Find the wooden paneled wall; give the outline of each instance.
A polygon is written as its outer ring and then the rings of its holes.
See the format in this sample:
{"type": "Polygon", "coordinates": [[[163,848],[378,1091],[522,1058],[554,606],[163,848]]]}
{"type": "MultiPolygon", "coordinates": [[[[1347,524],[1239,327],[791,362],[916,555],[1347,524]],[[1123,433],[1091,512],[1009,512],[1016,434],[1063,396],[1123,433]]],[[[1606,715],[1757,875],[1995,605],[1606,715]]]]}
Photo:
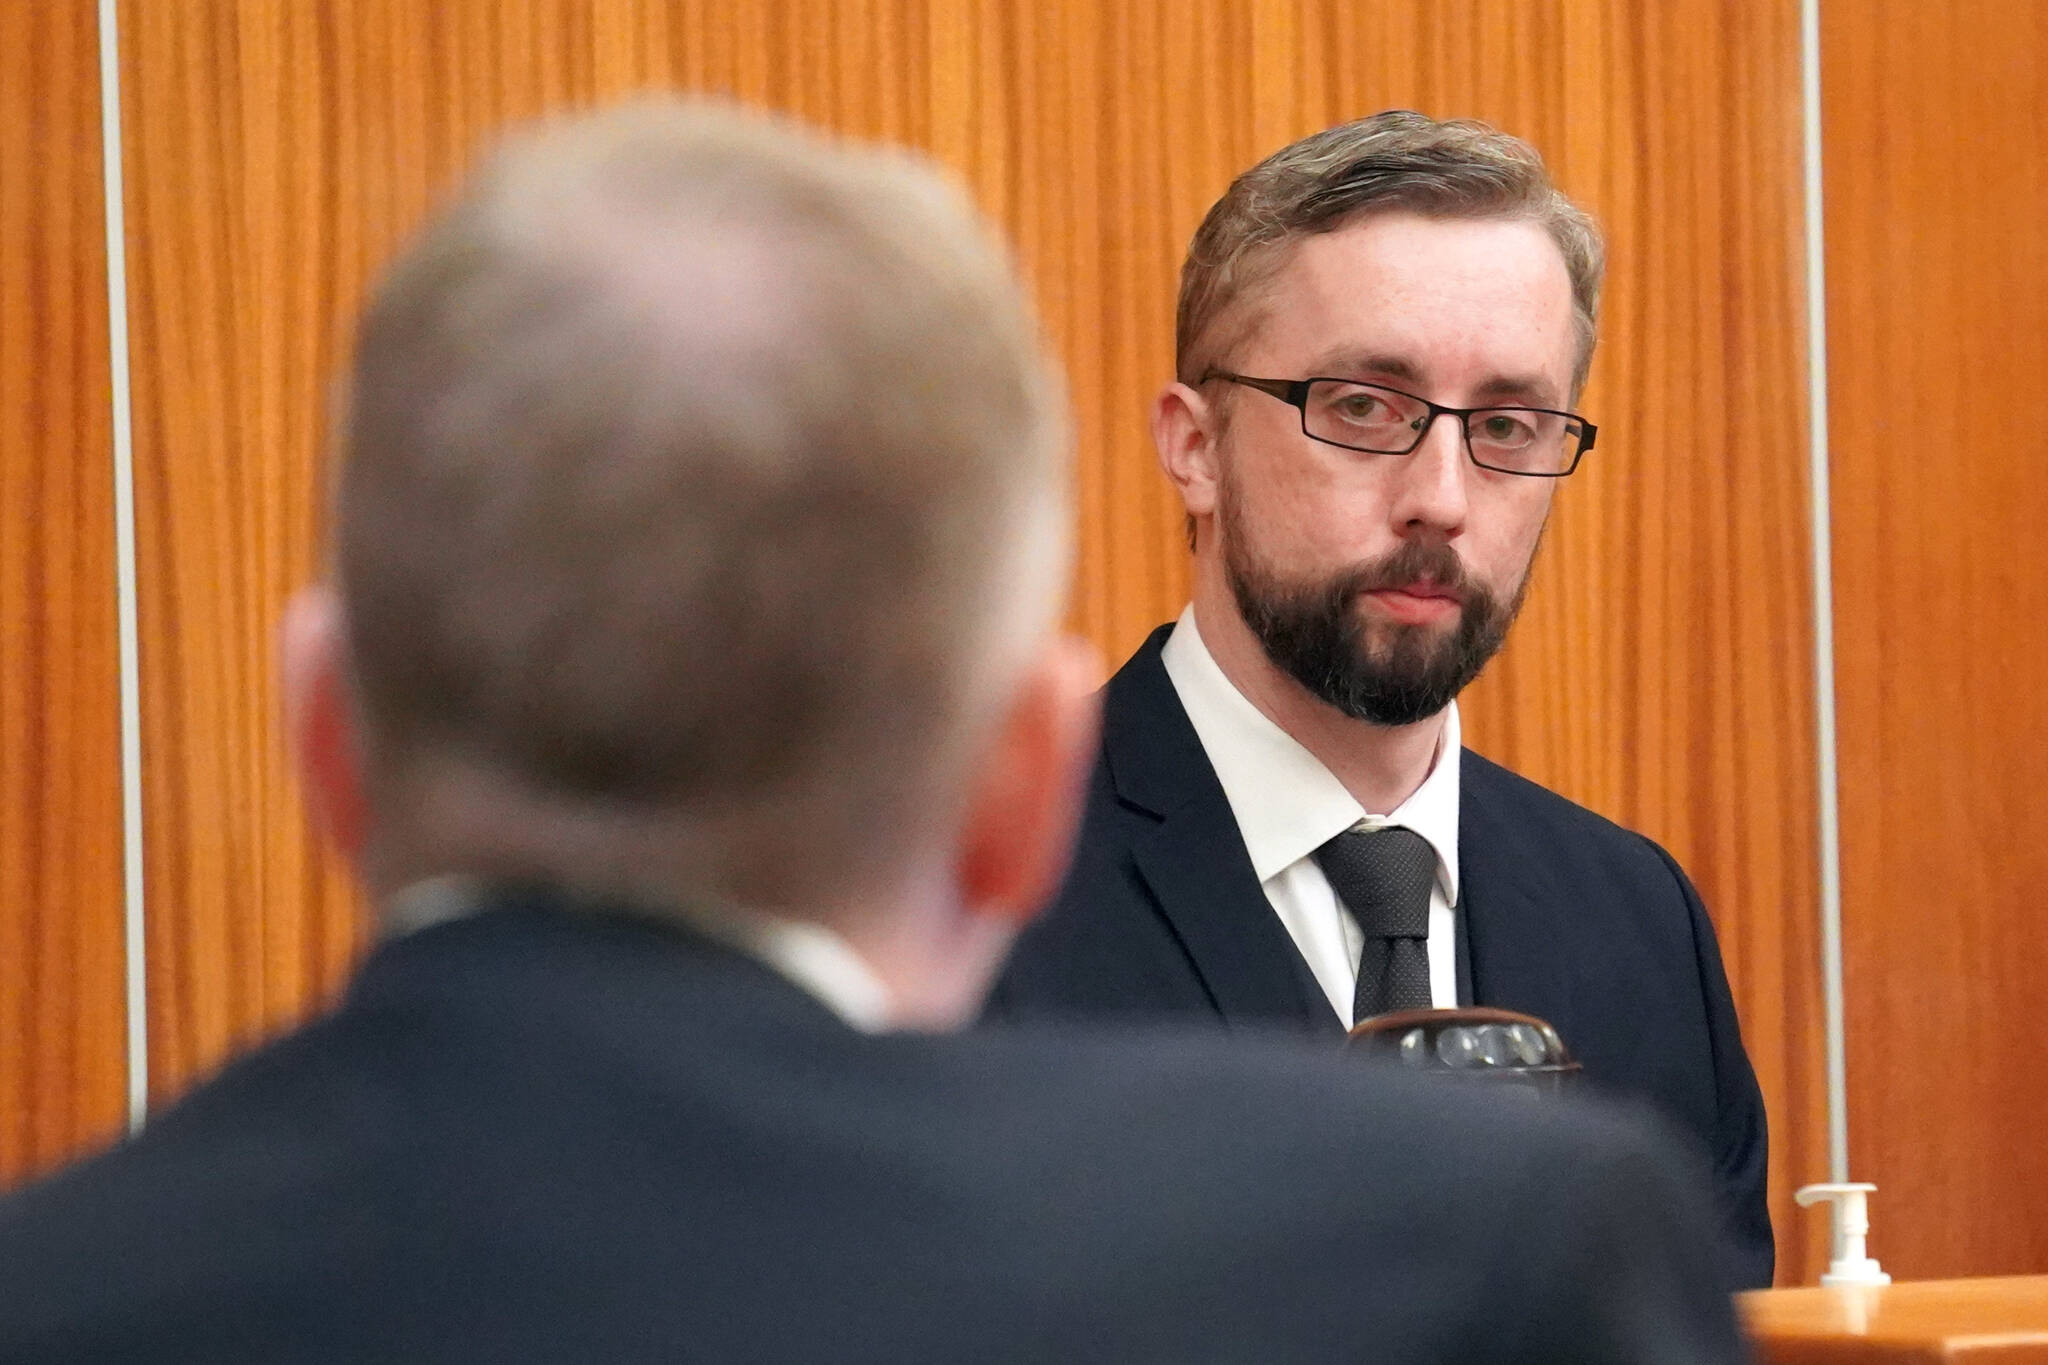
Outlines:
{"type": "MultiPolygon", "coordinates": [[[[1601,451],[1564,494],[1528,619],[1469,709],[1477,745],[1670,844],[1695,873],[1715,910],[1774,1123],[1776,1194],[1823,1173],[1811,803],[1813,756],[1807,657],[1802,355],[1798,318],[1796,13],[1788,0],[1733,11],[1716,3],[1393,3],[878,0],[831,4],[360,3],[297,7],[210,0],[123,9],[143,613],[152,1092],[166,1098],[226,1052],[320,1000],[346,966],[353,920],[346,886],[315,850],[290,795],[279,738],[270,628],[288,591],[316,572],[323,396],[364,282],[492,128],[541,111],[655,87],[716,91],[849,132],[921,145],[958,170],[1014,240],[1072,376],[1079,431],[1079,568],[1073,622],[1117,659],[1182,603],[1187,575],[1178,504],[1152,463],[1142,410],[1169,368],[1177,261],[1195,222],[1237,169],[1303,132],[1391,104],[1484,117],[1532,138],[1608,226],[1614,259],[1605,348],[1585,405],[1604,425],[1601,451]]],[[[1807,1236],[1788,1218],[1787,1272],[1804,1274],[1807,1236]]]]}
{"type": "MultiPolygon", "coordinates": [[[[545,111],[653,88],[717,92],[849,132],[919,145],[958,171],[1013,240],[1073,381],[1078,433],[1080,567],[1072,621],[1116,660],[1181,603],[1187,580],[1179,510],[1146,445],[1143,405],[1169,369],[1174,272],[1191,227],[1234,172],[1297,134],[1390,104],[1484,117],[1529,137],[1608,228],[1612,261],[1602,348],[1583,407],[1602,424],[1601,448],[1563,492],[1525,620],[1466,710],[1477,747],[1668,844],[1695,874],[1714,912],[1773,1119],[1774,1193],[1788,1278],[1816,1274],[1821,1219],[1789,1210],[1789,1188],[1825,1176],[1818,971],[1797,12],[1795,0],[1042,0],[331,0],[122,5],[143,661],[150,1088],[161,1102],[228,1053],[320,1002],[345,973],[358,934],[351,892],[303,825],[280,751],[272,631],[285,594],[318,571],[323,401],[366,281],[495,127],[545,111]]],[[[2048,1270],[2048,1152],[2023,1018],[2048,950],[2030,891],[2046,868],[2028,778],[2048,731],[2029,533],[2048,511],[2048,475],[2011,436],[2030,402],[2048,296],[2048,172],[2041,163],[2048,12],[2006,0],[1953,7],[1823,3],[1852,1169],[1881,1183],[1875,1248],[1897,1274],[2048,1270]]],[[[0,7],[0,1008],[0,1181],[116,1129],[121,1087],[120,825],[96,61],[90,0],[0,7]]]]}
{"type": "Polygon", "coordinates": [[[1898,3],[1823,8],[1831,399],[1851,1157],[1857,1178],[1876,1181],[1874,1251],[1896,1277],[2048,1271],[2048,1103],[2041,1078],[2039,1017],[2048,973],[2048,806],[2039,787],[2048,745],[2048,580],[2037,536],[2048,523],[2048,468],[2029,430],[2048,381],[2048,100],[2048,8],[1973,0],[1940,8],[1898,3]]]}
{"type": "Polygon", "coordinates": [[[46,4],[0,4],[0,1185],[116,1135],[126,1112],[126,1065],[119,687],[107,289],[96,33],[92,0],[55,0],[46,4]]]}

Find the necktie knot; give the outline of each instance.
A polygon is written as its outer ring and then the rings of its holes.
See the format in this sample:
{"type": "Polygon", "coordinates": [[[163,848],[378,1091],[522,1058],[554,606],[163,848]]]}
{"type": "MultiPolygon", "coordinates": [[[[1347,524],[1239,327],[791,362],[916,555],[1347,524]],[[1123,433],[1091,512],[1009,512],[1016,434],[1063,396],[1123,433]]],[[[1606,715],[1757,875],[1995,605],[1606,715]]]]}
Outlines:
{"type": "Polygon", "coordinates": [[[1334,890],[1353,913],[1366,935],[1377,937],[1427,937],[1430,890],[1437,874],[1435,849],[1420,834],[1406,828],[1390,826],[1373,829],[1348,829],[1321,847],[1316,856],[1334,890]]]}

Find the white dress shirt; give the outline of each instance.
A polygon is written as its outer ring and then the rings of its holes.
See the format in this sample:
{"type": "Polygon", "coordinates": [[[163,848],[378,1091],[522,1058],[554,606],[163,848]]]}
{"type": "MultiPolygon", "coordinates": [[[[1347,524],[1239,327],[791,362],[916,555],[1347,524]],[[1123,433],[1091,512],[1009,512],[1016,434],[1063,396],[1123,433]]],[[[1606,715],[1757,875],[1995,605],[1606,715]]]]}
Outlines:
{"type": "Polygon", "coordinates": [[[1430,899],[1428,946],[1432,1003],[1440,1009],[1458,1004],[1454,908],[1457,903],[1461,733],[1456,704],[1449,705],[1431,770],[1415,793],[1390,813],[1367,812],[1324,765],[1255,706],[1228,679],[1202,641],[1191,605],[1180,617],[1162,652],[1164,665],[1225,793],[1264,893],[1344,1024],[1350,1024],[1363,935],[1354,916],[1339,900],[1313,855],[1320,846],[1348,828],[1406,827],[1421,835],[1437,853],[1437,873],[1430,899]]]}

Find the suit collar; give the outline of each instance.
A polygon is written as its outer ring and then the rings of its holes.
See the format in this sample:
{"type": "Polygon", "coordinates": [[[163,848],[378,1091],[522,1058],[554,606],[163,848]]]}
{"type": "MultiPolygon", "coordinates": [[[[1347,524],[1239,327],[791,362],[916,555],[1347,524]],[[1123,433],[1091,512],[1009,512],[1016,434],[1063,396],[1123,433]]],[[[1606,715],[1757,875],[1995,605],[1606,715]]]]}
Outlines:
{"type": "Polygon", "coordinates": [[[1399,825],[1422,835],[1437,853],[1437,886],[1446,906],[1458,901],[1458,819],[1461,776],[1459,715],[1455,700],[1446,708],[1429,771],[1414,792],[1391,811],[1368,812],[1324,763],[1254,704],[1224,672],[1208,648],[1192,604],[1182,614],[1162,647],[1161,657],[1176,694],[1228,799],[1257,876],[1262,882],[1317,851],[1327,841],[1355,826],[1399,825]]]}
{"type": "Polygon", "coordinates": [[[703,904],[684,909],[628,906],[583,897],[548,886],[510,886],[475,877],[450,875],[413,883],[389,899],[382,916],[387,936],[403,936],[498,909],[525,906],[604,916],[679,922],[691,933],[715,941],[765,965],[831,1009],[848,1025],[866,1033],[888,1029],[895,1010],[886,984],[843,936],[822,924],[703,904]]]}
{"type": "Polygon", "coordinates": [[[1271,1024],[1276,1021],[1316,1024],[1334,1032],[1342,1027],[1280,920],[1271,914],[1224,793],[1161,661],[1160,652],[1172,627],[1159,628],[1109,683],[1104,700],[1104,760],[1119,801],[1159,822],[1133,839],[1134,863],[1190,959],[1213,1003],[1227,1022],[1271,1024]]]}
{"type": "Polygon", "coordinates": [[[1463,794],[1460,837],[1463,865],[1463,899],[1460,907],[1461,953],[1469,975],[1470,1002],[1532,1013],[1556,1026],[1569,1047],[1581,1013],[1574,983],[1583,977],[1585,955],[1600,949],[1573,930],[1573,892],[1559,880],[1558,849],[1546,845],[1528,823],[1523,780],[1468,750],[1463,754],[1463,794]]]}
{"type": "Polygon", "coordinates": [[[619,902],[578,900],[546,886],[481,885],[472,906],[379,942],[366,958],[348,989],[349,1005],[406,1006],[430,1000],[497,1014],[574,1010],[621,1012],[672,1022],[680,1015],[708,1013],[725,1017],[780,1015],[845,1031],[846,1021],[812,993],[766,963],[663,910],[619,902]]]}
{"type": "Polygon", "coordinates": [[[1162,819],[1187,802],[1202,798],[1204,781],[1221,801],[1222,792],[1163,665],[1161,652],[1174,627],[1170,624],[1158,627],[1104,689],[1104,757],[1119,800],[1162,819]]]}

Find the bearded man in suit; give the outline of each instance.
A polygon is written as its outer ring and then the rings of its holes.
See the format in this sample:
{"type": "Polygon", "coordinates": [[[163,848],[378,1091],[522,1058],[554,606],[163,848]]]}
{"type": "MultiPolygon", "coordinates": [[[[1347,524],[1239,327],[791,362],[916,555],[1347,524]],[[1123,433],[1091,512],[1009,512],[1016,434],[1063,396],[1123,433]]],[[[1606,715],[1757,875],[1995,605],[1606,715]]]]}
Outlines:
{"type": "Polygon", "coordinates": [[[368,303],[347,389],[331,583],[298,599],[285,632],[292,723],[310,796],[377,907],[377,943],[334,1012],[229,1067],[116,1150],[0,1204],[0,1360],[67,1361],[1725,1361],[1740,1357],[1728,1300],[1712,1291],[1697,1192],[1654,1133],[1607,1111],[1517,1110],[1332,1057],[1216,1040],[966,1030],[1011,939],[1061,874],[1094,735],[1087,655],[1057,631],[1067,550],[1065,418],[1014,277],[955,189],[901,155],[836,146],[744,116],[656,105],[572,120],[513,141],[406,253],[368,303]]]}
{"type": "Polygon", "coordinates": [[[1710,922],[1692,885],[1665,850],[1463,749],[1456,698],[1499,647],[1520,605],[1552,500],[1594,442],[1596,426],[1573,411],[1591,365],[1603,256],[1595,224],[1552,185],[1534,149],[1485,125],[1393,111],[1320,132],[1275,153],[1236,179],[1196,232],[1181,275],[1176,375],[1151,408],[1159,464],[1186,504],[1194,559],[1192,603],[1148,640],[1106,687],[1103,738],[1076,862],[1054,908],[1026,933],[993,997],[993,1015],[1195,1019],[1302,1030],[1335,1041],[1360,1018],[1400,1008],[1481,1004],[1521,1010],[1554,1023],[1595,1087],[1651,1101],[1694,1137],[1712,1162],[1726,1233],[1721,1274],[1731,1288],[1771,1282],[1765,1118],[1710,922]]]}

